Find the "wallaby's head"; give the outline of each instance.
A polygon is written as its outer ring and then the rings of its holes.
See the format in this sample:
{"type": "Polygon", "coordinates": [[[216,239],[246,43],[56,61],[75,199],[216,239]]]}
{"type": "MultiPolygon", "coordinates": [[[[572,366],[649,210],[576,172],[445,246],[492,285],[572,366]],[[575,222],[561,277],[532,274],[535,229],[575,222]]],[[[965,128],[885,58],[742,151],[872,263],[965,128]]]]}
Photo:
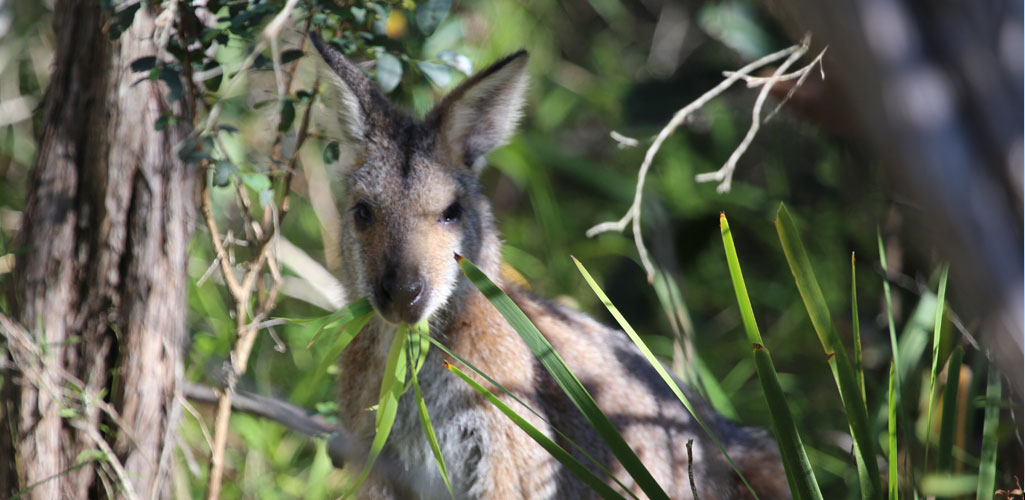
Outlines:
{"type": "Polygon", "coordinates": [[[520,116],[527,79],[526,71],[527,53],[520,50],[470,78],[450,93],[420,123],[393,106],[370,78],[316,34],[310,34],[315,46],[333,71],[340,98],[336,109],[344,139],[356,152],[354,164],[345,171],[342,211],[342,237],[343,279],[355,292],[369,297],[376,310],[389,322],[415,322],[435,314],[459,293],[463,281],[454,257],[455,253],[476,261],[496,258],[481,252],[497,253],[497,240],[488,202],[478,191],[477,177],[483,165],[483,155],[507,142],[520,116]]]}

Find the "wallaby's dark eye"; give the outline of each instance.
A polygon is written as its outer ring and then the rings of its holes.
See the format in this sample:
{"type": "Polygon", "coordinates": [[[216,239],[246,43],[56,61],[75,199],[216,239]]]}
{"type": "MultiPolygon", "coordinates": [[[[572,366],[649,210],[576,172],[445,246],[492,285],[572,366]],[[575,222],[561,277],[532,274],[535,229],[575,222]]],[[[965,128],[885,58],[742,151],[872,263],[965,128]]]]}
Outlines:
{"type": "Polygon", "coordinates": [[[359,202],[351,208],[355,225],[358,230],[366,230],[372,222],[372,215],[371,210],[368,204],[364,202],[359,202]]]}
{"type": "Polygon", "coordinates": [[[455,201],[442,213],[440,217],[440,221],[444,223],[450,223],[455,222],[459,220],[462,214],[462,208],[459,202],[455,201]]]}

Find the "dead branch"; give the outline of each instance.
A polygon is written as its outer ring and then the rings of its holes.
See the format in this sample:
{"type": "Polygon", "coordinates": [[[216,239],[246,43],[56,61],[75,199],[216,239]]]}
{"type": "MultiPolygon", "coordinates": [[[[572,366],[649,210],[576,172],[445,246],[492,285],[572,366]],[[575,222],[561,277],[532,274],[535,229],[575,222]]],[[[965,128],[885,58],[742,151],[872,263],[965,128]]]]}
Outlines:
{"type": "MultiPolygon", "coordinates": [[[[632,228],[635,245],[650,284],[654,280],[655,270],[643,240],[641,226],[641,206],[643,199],[643,190],[647,175],[655,157],[665,140],[694,112],[719,95],[739,80],[745,80],[749,83],[761,81],[749,76],[752,72],[776,61],[786,58],[785,62],[775,70],[773,76],[759,83],[762,87],[753,111],[752,125],[747,135],[722,168],[715,172],[700,174],[696,177],[696,182],[705,182],[713,180],[720,182],[719,192],[729,192],[733,172],[739,158],[746,150],[758,130],[762,106],[770,89],[784,76],[785,70],[806,53],[810,42],[810,36],[806,36],[802,43],[765,56],[733,72],[723,73],[726,77],[723,81],[683,108],[676,112],[670,121],[658,134],[647,151],[639,170],[634,199],[626,214],[617,221],[603,222],[592,227],[585,233],[589,238],[607,232],[622,232],[629,224],[632,228]]],[[[804,72],[804,76],[794,76],[801,81],[814,67],[816,61],[820,61],[821,53],[815,60],[797,73],[804,72]]],[[[614,137],[620,145],[631,144],[618,138],[623,136],[617,133],[614,137]]]]}

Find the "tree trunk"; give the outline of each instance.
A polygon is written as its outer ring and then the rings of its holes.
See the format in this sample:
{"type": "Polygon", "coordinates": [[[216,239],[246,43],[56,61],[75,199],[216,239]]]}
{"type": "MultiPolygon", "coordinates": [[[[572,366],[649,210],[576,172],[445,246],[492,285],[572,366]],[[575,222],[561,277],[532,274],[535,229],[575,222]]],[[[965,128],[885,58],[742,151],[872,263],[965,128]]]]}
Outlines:
{"type": "Polygon", "coordinates": [[[53,76],[45,97],[39,152],[23,216],[13,294],[14,313],[36,344],[46,342],[35,358],[41,367],[35,378],[24,368],[34,353],[6,337],[7,349],[18,370],[5,384],[0,456],[17,460],[0,460],[0,497],[33,486],[28,497],[43,499],[96,497],[108,487],[126,497],[169,497],[168,477],[178,412],[175,397],[182,375],[181,353],[186,331],[186,251],[194,225],[196,169],[182,162],[175,149],[189,133],[191,120],[182,102],[169,102],[166,84],[147,80],[134,84],[147,74],[131,72],[130,63],[143,56],[160,56],[154,37],[168,27],[156,27],[150,7],[140,7],[129,30],[116,41],[110,41],[111,16],[94,0],[63,0],[55,8],[56,49],[53,76]],[[159,132],[153,125],[164,112],[179,118],[159,132]],[[96,454],[88,450],[112,451],[114,456],[78,465],[96,454]]]}
{"type": "Polygon", "coordinates": [[[1022,365],[1025,354],[1023,311],[1023,161],[1025,150],[1022,140],[1022,2],[999,0],[956,2],[919,2],[908,0],[845,0],[824,3],[816,0],[768,0],[769,5],[796,38],[810,30],[814,43],[830,46],[825,60],[828,83],[837,87],[846,98],[860,136],[916,205],[909,211],[910,219],[925,229],[942,258],[950,262],[952,299],[1005,375],[1020,405],[1023,393],[1022,365]]]}

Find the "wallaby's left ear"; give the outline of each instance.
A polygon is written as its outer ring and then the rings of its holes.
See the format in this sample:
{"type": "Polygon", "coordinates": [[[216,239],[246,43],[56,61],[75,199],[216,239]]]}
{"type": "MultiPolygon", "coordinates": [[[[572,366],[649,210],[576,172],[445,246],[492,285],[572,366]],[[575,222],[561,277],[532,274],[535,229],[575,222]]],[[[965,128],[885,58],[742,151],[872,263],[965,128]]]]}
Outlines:
{"type": "Polygon", "coordinates": [[[529,55],[524,49],[501,60],[462,83],[439,103],[427,116],[426,122],[437,128],[439,153],[449,161],[479,170],[482,157],[492,150],[506,143],[514,131],[522,112],[527,81],[526,67],[529,55]]]}

